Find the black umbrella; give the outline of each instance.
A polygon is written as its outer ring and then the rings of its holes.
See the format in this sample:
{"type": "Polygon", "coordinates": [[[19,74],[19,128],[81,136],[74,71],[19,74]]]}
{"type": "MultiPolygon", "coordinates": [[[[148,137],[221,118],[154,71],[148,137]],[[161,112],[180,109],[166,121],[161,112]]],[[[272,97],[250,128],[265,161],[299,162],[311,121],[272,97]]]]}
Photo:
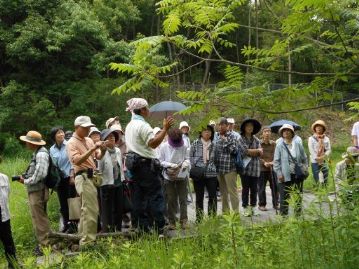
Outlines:
{"type": "Polygon", "coordinates": [[[293,126],[294,130],[300,130],[301,128],[302,127],[298,124],[292,121],[283,119],[274,122],[268,127],[270,127],[272,132],[277,133],[278,133],[279,129],[285,124],[289,124],[293,126]]]}
{"type": "Polygon", "coordinates": [[[172,115],[175,113],[183,110],[186,109],[186,106],[181,103],[172,101],[164,101],[154,105],[149,109],[150,113],[150,117],[154,119],[159,119],[161,120],[165,118],[170,115],[174,116],[172,115]]]}

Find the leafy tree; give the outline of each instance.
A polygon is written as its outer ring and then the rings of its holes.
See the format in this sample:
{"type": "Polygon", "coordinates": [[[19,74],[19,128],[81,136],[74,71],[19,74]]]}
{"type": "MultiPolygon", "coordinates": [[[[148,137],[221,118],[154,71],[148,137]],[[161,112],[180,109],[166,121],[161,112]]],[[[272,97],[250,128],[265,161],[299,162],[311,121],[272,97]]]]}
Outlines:
{"type": "Polygon", "coordinates": [[[196,66],[203,65],[202,91],[192,90],[179,92],[177,96],[192,105],[184,113],[201,113],[205,118],[209,111],[215,111],[215,115],[255,115],[273,119],[278,114],[285,114],[299,109],[315,107],[323,102],[335,100],[334,87],[344,88],[358,82],[358,26],[356,22],[357,2],[349,0],[338,1],[258,1],[261,5],[255,6],[249,1],[236,1],[216,0],[190,1],[163,0],[157,3],[158,11],[164,17],[163,26],[163,35],[147,37],[133,43],[137,54],[145,53],[166,54],[165,46],[169,44],[178,52],[171,67],[181,66],[181,70],[174,68],[163,69],[163,65],[159,66],[148,57],[147,69],[142,68],[142,63],[132,60],[133,65],[113,64],[112,67],[123,73],[130,73],[130,78],[120,86],[118,93],[140,90],[145,82],[151,81],[155,86],[166,87],[173,76],[187,72],[196,66]],[[257,41],[256,46],[244,45],[241,50],[242,57],[233,60],[236,43],[233,39],[233,32],[248,28],[261,32],[261,47],[257,41]],[[267,21],[269,16],[276,17],[276,22],[271,24],[275,29],[242,25],[236,16],[239,10],[248,10],[267,21]],[[268,91],[270,81],[287,82],[289,86],[277,91],[268,91]],[[183,58],[190,57],[196,61],[192,66],[183,58]],[[211,78],[209,73],[218,71],[222,74],[211,78]],[[215,86],[207,87],[214,82],[215,86]],[[237,60],[248,59],[243,62],[237,60]],[[332,89],[331,94],[326,91],[332,89]]]}

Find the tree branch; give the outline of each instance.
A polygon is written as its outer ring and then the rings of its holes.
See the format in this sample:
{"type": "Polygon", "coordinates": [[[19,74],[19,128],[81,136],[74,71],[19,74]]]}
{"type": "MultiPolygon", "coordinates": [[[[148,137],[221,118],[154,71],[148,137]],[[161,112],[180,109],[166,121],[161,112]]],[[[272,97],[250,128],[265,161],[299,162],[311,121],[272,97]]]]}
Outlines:
{"type": "Polygon", "coordinates": [[[204,62],[206,61],[204,60],[202,60],[198,62],[176,73],[168,75],[158,76],[160,78],[169,78],[180,74],[185,72],[193,67],[194,67],[203,63],[204,62]]]}
{"type": "MultiPolygon", "coordinates": [[[[211,59],[202,57],[190,52],[187,50],[183,48],[180,50],[187,54],[198,59],[206,61],[219,62],[223,62],[231,65],[235,65],[243,67],[247,67],[256,69],[268,72],[284,74],[293,74],[305,76],[335,76],[339,73],[328,73],[320,72],[312,73],[295,71],[279,70],[273,70],[265,68],[247,64],[232,61],[224,59],[211,59]]],[[[355,76],[359,76],[359,73],[342,73],[342,75],[355,76]]]]}
{"type": "Polygon", "coordinates": [[[346,103],[359,101],[359,98],[353,98],[355,99],[351,99],[339,102],[328,104],[312,107],[296,109],[284,111],[272,111],[261,109],[257,109],[254,107],[239,106],[235,103],[234,103],[227,101],[226,100],[227,103],[240,109],[249,110],[255,110],[255,111],[264,113],[269,114],[282,114],[298,112],[311,110],[315,110],[317,109],[331,106],[336,105],[346,104],[346,103]]]}

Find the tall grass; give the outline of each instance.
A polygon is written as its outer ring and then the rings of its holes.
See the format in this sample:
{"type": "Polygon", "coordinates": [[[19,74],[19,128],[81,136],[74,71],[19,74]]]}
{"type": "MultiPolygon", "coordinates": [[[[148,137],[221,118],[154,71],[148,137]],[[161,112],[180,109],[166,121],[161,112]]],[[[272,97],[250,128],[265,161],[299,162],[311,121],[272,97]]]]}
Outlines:
{"type": "MultiPolygon", "coordinates": [[[[107,239],[99,240],[93,250],[84,252],[77,256],[71,258],[67,257],[59,264],[51,266],[44,264],[42,268],[168,268],[308,268],[356,268],[359,263],[359,197],[355,198],[356,206],[349,210],[342,206],[338,215],[338,205],[336,201],[329,201],[327,197],[327,190],[321,189],[316,194],[319,200],[327,203],[312,204],[306,209],[307,213],[300,218],[277,219],[275,222],[243,224],[239,215],[228,215],[206,220],[196,228],[197,232],[195,236],[184,239],[160,240],[155,236],[146,236],[133,241],[126,241],[118,239],[107,239]]],[[[31,252],[36,243],[32,228],[25,186],[16,182],[12,182],[10,206],[12,216],[11,220],[14,238],[20,259],[24,264],[24,268],[35,268],[35,259],[31,256],[31,252]]],[[[0,166],[0,171],[10,176],[22,173],[28,164],[24,159],[19,158],[11,160],[5,160],[0,166]]],[[[53,231],[58,229],[59,208],[56,194],[52,194],[50,200],[48,209],[53,231]]],[[[337,159],[342,154],[342,149],[334,149],[333,155],[337,159]]],[[[0,255],[0,268],[5,262],[4,257],[0,255]]],[[[329,184],[334,185],[331,179],[329,184]]]]}

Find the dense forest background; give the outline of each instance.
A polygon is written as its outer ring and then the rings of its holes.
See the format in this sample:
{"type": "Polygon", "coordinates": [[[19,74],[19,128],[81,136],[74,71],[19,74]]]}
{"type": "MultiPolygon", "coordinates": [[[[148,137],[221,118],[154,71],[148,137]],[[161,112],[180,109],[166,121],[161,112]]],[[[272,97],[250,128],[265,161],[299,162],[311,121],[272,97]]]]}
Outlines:
{"type": "Polygon", "coordinates": [[[358,101],[359,91],[359,19],[358,2],[351,0],[256,0],[250,1],[200,0],[196,1],[179,0],[0,0],[0,151],[6,154],[14,151],[17,146],[16,137],[30,129],[37,129],[46,135],[52,126],[62,125],[71,130],[75,116],[88,114],[99,127],[103,128],[106,119],[117,114],[125,124],[129,119],[129,114],[125,112],[125,100],[135,95],[147,98],[151,104],[166,99],[180,100],[190,107],[184,114],[197,113],[203,121],[220,116],[230,115],[240,119],[246,116],[255,116],[265,121],[289,115],[293,118],[307,117],[298,110],[339,103],[332,109],[347,109],[345,100],[358,101]]]}

